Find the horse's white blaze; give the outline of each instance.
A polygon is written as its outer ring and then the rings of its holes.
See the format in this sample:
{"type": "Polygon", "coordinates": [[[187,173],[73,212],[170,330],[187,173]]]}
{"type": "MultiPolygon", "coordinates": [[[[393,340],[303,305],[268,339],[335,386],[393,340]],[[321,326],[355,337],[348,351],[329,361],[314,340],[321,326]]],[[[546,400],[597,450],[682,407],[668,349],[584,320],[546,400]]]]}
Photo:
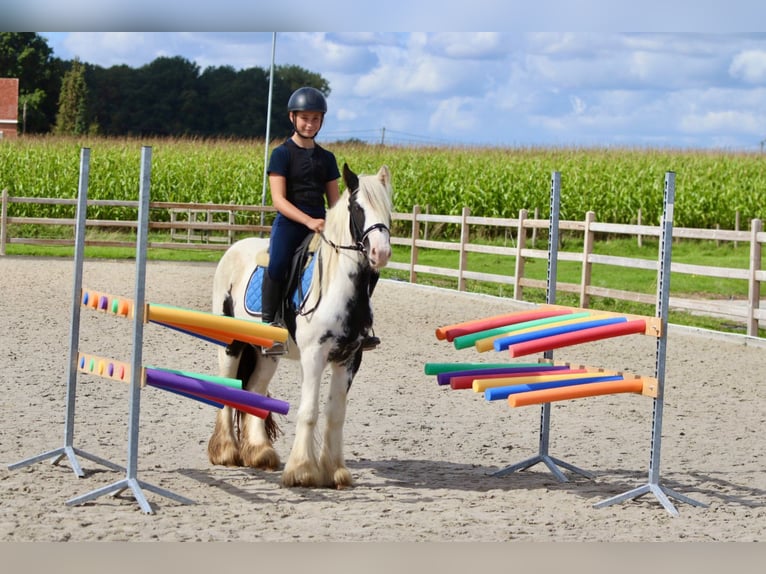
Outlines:
{"type": "Polygon", "coordinates": [[[390,233],[386,230],[376,229],[368,235],[369,241],[369,256],[370,265],[376,270],[380,270],[388,264],[391,254],[390,233]]]}

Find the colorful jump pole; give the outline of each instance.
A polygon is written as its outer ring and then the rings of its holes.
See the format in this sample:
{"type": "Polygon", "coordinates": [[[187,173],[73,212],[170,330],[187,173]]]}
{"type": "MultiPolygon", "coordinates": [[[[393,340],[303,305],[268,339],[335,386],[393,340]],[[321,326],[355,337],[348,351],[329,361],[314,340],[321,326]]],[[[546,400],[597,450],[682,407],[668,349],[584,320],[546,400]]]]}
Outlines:
{"type": "Polygon", "coordinates": [[[516,344],[509,347],[510,355],[515,358],[543,351],[547,351],[563,347],[631,334],[643,333],[646,329],[646,322],[640,318],[634,320],[592,328],[574,332],[561,334],[516,344]]]}
{"type": "Polygon", "coordinates": [[[532,383],[505,386],[501,387],[489,387],[484,390],[484,395],[486,400],[491,401],[506,399],[513,394],[524,393],[532,391],[593,383],[604,381],[611,381],[624,380],[624,376],[619,374],[609,375],[599,375],[595,373],[591,373],[592,376],[576,379],[568,379],[554,380],[546,382],[532,383]]]}
{"type": "Polygon", "coordinates": [[[474,368],[463,369],[436,374],[438,385],[451,385],[454,379],[460,377],[470,377],[477,376],[510,375],[514,373],[527,373],[535,371],[564,369],[564,366],[556,366],[543,363],[521,363],[517,364],[509,364],[499,367],[478,369],[474,368]]]}
{"type": "Polygon", "coordinates": [[[595,376],[604,376],[613,375],[616,373],[610,372],[595,373],[584,369],[574,369],[568,372],[536,374],[527,376],[515,377],[509,377],[494,379],[474,379],[472,386],[473,392],[483,392],[489,388],[507,386],[513,384],[524,384],[539,383],[557,381],[568,381],[573,382],[579,379],[584,379],[591,378],[595,376]]]}
{"type": "MultiPolygon", "coordinates": [[[[271,347],[275,341],[285,342],[288,336],[287,329],[267,325],[261,321],[223,316],[166,305],[150,303],[146,305],[144,316],[147,322],[151,322],[222,345],[227,345],[236,340],[262,347],[271,347]]],[[[90,289],[82,289],[81,304],[89,308],[127,318],[133,318],[135,311],[135,304],[133,300],[90,289]]]]}
{"type": "Polygon", "coordinates": [[[453,390],[472,389],[475,381],[512,380],[525,377],[549,375],[559,373],[570,373],[575,371],[565,366],[547,365],[540,365],[533,367],[520,368],[492,374],[475,371],[448,378],[448,383],[453,390]]]}
{"type": "Polygon", "coordinates": [[[580,312],[578,313],[572,313],[528,321],[494,329],[471,334],[455,338],[454,343],[456,349],[461,349],[474,345],[479,353],[491,350],[495,340],[508,336],[512,333],[522,333],[531,331],[539,327],[555,324],[566,324],[592,317],[592,312],[580,312]]]}
{"type": "Polygon", "coordinates": [[[443,373],[455,372],[470,369],[481,369],[504,368],[509,367],[508,363],[477,363],[447,362],[433,363],[426,363],[424,366],[424,373],[427,375],[437,375],[443,373]]]}
{"type": "Polygon", "coordinates": [[[642,393],[645,384],[641,378],[636,379],[595,382],[579,385],[571,385],[553,388],[529,391],[517,394],[511,394],[508,398],[509,406],[518,407],[593,396],[622,393],[642,393]]]}
{"type": "Polygon", "coordinates": [[[283,342],[287,340],[288,334],[286,329],[269,325],[258,321],[215,315],[211,313],[190,310],[166,305],[154,304],[148,304],[147,319],[152,322],[180,327],[187,327],[191,330],[199,329],[203,332],[213,333],[218,332],[232,334],[236,339],[238,335],[253,336],[268,340],[283,342]]]}
{"type": "Polygon", "coordinates": [[[495,328],[546,317],[572,313],[568,310],[563,308],[551,308],[526,311],[517,311],[485,318],[473,320],[442,327],[436,329],[436,335],[437,339],[452,342],[455,337],[495,328]]]}
{"type": "MultiPolygon", "coordinates": [[[[220,408],[227,406],[265,419],[270,412],[288,413],[289,403],[243,390],[242,380],[178,370],[147,366],[142,368],[140,375],[141,384],[167,391],[220,408]]],[[[131,379],[131,366],[127,363],[80,352],[77,369],[81,372],[128,383],[131,379]]]]}
{"type": "Polygon", "coordinates": [[[195,378],[157,369],[145,368],[146,383],[160,387],[175,390],[218,400],[224,404],[243,405],[283,414],[287,414],[290,405],[286,402],[245,390],[227,387],[195,378]]]}
{"type": "Polygon", "coordinates": [[[512,345],[528,341],[547,338],[556,335],[575,332],[602,326],[625,322],[628,321],[623,317],[606,317],[596,319],[572,321],[546,328],[538,328],[522,333],[507,336],[494,340],[493,345],[495,351],[500,351],[508,349],[512,345]]]}

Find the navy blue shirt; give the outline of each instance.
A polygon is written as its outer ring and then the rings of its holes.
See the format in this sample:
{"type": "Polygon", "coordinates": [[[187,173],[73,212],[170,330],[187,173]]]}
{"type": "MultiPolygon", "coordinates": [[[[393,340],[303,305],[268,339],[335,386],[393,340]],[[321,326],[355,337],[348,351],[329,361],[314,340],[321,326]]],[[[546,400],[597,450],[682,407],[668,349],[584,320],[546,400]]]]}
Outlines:
{"type": "Polygon", "coordinates": [[[301,148],[290,138],[273,150],[267,169],[267,173],[286,177],[286,196],[289,201],[309,214],[316,213],[319,208],[323,214],[326,203],[325,197],[326,193],[325,187],[327,182],[340,178],[340,174],[334,154],[317,144],[312,148],[301,148]]]}

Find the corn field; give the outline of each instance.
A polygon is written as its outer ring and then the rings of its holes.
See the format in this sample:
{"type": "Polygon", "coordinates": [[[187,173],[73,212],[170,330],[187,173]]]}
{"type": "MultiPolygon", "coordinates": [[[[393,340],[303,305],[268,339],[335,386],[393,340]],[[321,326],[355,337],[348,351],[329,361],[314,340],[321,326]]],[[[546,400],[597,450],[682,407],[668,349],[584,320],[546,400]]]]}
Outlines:
{"type": "MultiPolygon", "coordinates": [[[[667,170],[676,172],[675,225],[681,227],[734,229],[737,212],[745,228],[752,218],[766,219],[766,156],[759,154],[657,149],[394,147],[357,144],[327,144],[341,167],[345,161],[357,173],[373,173],[384,163],[391,168],[395,188],[394,205],[397,212],[410,212],[415,204],[439,214],[456,215],[467,205],[473,216],[515,218],[521,209],[539,209],[539,217],[548,217],[551,171],[562,172],[561,219],[580,220],[591,210],[600,222],[635,223],[640,208],[644,225],[657,225],[661,216],[664,175],[667,170]]],[[[109,200],[135,200],[138,195],[140,146],[152,146],[151,201],[250,204],[260,205],[263,192],[264,142],[256,140],[130,139],[27,137],[0,142],[0,188],[17,197],[76,198],[81,147],[91,148],[89,198],[109,200]]],[[[12,216],[49,217],[74,217],[74,207],[14,204],[12,216]]],[[[126,218],[124,208],[99,207],[88,216],[101,219],[126,218]]]]}

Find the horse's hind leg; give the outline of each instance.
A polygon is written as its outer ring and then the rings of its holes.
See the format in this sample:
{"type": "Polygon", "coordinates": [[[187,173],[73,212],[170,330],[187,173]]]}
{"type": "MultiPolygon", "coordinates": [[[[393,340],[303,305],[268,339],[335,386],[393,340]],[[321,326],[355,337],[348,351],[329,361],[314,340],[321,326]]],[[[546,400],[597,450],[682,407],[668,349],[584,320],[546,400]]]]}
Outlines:
{"type": "MultiPolygon", "coordinates": [[[[276,437],[278,430],[271,414],[265,420],[253,415],[243,413],[239,447],[239,456],[243,465],[248,467],[272,470],[279,468],[281,462],[279,456],[273,447],[273,441],[276,437]]],[[[266,396],[268,392],[268,386],[277,369],[278,359],[274,357],[268,357],[250,347],[252,358],[255,362],[252,372],[247,379],[243,378],[247,390],[266,396]]]]}
{"type": "Polygon", "coordinates": [[[320,467],[322,471],[322,481],[325,486],[333,486],[339,489],[352,486],[352,477],[345,465],[343,450],[343,428],[346,414],[347,396],[355,373],[344,365],[333,364],[329,396],[326,405],[326,423],[320,458],[320,467]]]}
{"type": "MultiPolygon", "coordinates": [[[[238,441],[235,430],[234,419],[234,411],[231,407],[225,406],[217,414],[214,431],[208,443],[208,456],[211,463],[215,465],[232,466],[241,466],[238,441]]],[[[240,355],[229,354],[228,349],[220,348],[219,353],[219,372],[221,376],[232,378],[236,376],[240,355]]]]}

